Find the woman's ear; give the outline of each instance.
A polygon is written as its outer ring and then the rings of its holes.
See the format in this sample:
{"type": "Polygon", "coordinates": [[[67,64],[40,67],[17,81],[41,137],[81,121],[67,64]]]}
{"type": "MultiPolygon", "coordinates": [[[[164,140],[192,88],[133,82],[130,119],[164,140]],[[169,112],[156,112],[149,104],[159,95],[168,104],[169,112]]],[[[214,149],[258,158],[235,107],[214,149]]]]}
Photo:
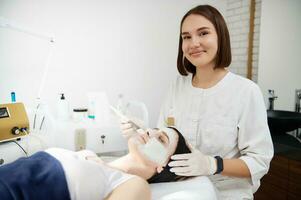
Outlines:
{"type": "Polygon", "coordinates": [[[186,139],[185,142],[190,151],[193,152],[195,151],[195,147],[192,146],[194,145],[191,145],[186,139]]]}
{"type": "Polygon", "coordinates": [[[157,173],[161,173],[163,171],[163,167],[161,166],[157,166],[156,169],[157,173]]]}

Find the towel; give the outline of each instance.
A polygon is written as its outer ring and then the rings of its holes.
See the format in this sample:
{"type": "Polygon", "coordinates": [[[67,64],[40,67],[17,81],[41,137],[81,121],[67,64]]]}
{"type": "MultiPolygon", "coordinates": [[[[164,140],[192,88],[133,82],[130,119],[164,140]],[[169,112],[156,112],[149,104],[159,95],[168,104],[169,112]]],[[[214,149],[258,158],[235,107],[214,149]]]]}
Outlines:
{"type": "Polygon", "coordinates": [[[39,152],[27,158],[24,157],[19,159],[12,163],[10,163],[0,167],[0,194],[1,200],[13,200],[17,199],[28,200],[41,200],[39,199],[48,200],[58,199],[63,200],[69,200],[70,197],[64,171],[60,163],[57,159],[45,152],[39,152]]]}

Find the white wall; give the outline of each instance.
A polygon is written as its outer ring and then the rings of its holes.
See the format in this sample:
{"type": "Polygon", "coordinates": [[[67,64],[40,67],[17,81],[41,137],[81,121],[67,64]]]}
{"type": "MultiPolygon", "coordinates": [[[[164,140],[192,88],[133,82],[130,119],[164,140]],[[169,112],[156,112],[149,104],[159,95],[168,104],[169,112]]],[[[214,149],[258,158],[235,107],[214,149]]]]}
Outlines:
{"type": "MultiPolygon", "coordinates": [[[[142,0],[132,0],[128,1],[118,0],[109,1],[93,0],[86,1],[74,0],[0,0],[0,16],[24,27],[45,34],[53,35],[55,39],[54,53],[50,63],[50,69],[45,84],[42,97],[53,109],[59,92],[64,92],[74,107],[87,105],[86,92],[91,91],[106,91],[111,103],[115,104],[118,93],[123,93],[131,98],[140,100],[146,103],[150,112],[150,125],[155,126],[161,102],[170,82],[177,75],[176,64],[180,20],[187,10],[199,4],[208,3],[217,7],[224,15],[225,11],[226,1],[174,0],[156,1],[142,0]]],[[[26,34],[6,29],[0,28],[0,103],[9,102],[10,91],[16,91],[18,101],[25,102],[28,106],[32,106],[37,96],[45,63],[50,47],[48,42],[26,34]]]]}
{"type": "Polygon", "coordinates": [[[267,101],[267,89],[274,89],[278,98],[275,102],[275,109],[290,110],[294,110],[295,96],[295,89],[301,89],[301,65],[300,61],[301,43],[301,15],[300,11],[301,7],[301,1],[297,0],[291,0],[287,1],[279,0],[262,0],[262,12],[261,16],[260,39],[259,62],[258,83],[265,95],[267,101]]]}

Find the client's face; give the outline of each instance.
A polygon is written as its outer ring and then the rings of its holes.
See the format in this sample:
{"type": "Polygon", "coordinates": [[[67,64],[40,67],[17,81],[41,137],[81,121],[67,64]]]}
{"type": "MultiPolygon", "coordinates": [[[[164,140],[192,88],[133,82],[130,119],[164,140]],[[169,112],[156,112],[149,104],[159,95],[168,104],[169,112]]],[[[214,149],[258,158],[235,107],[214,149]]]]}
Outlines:
{"type": "Polygon", "coordinates": [[[157,130],[151,130],[148,135],[147,133],[136,136],[129,139],[128,142],[129,152],[143,162],[148,165],[159,166],[165,166],[171,157],[174,153],[176,149],[179,137],[176,132],[171,132],[167,133],[157,130]]]}

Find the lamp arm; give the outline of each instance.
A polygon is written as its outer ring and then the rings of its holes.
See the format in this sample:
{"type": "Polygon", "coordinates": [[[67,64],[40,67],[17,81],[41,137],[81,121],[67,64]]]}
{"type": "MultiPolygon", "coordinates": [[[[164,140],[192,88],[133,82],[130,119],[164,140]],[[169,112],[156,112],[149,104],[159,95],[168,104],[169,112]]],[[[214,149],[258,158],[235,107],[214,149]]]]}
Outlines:
{"type": "Polygon", "coordinates": [[[6,19],[2,17],[0,17],[0,28],[5,28],[10,29],[15,31],[24,33],[41,39],[46,40],[52,43],[54,42],[54,37],[39,33],[34,31],[13,23],[6,19]]]}

